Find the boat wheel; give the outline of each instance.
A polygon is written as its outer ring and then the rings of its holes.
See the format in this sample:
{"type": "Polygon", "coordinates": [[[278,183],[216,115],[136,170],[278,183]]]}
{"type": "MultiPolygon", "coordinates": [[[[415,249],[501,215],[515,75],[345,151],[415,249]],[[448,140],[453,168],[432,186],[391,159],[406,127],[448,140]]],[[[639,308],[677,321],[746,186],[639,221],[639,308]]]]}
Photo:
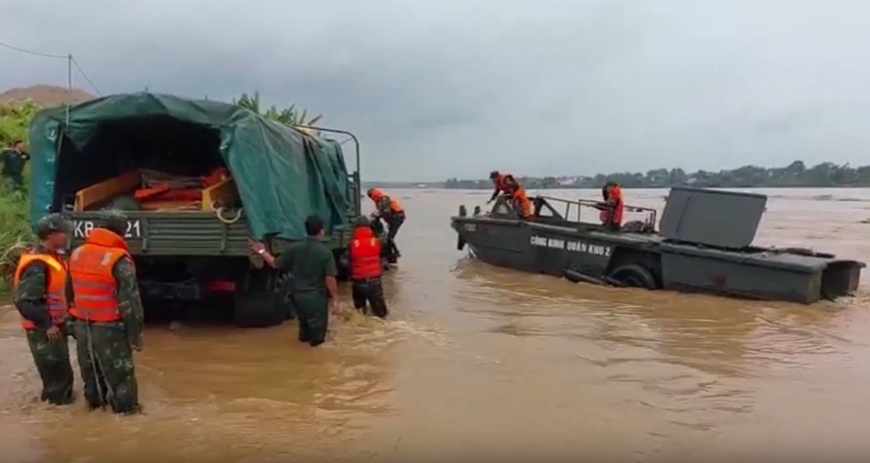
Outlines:
{"type": "Polygon", "coordinates": [[[608,275],[609,279],[616,281],[628,287],[638,287],[652,290],[657,288],[657,284],[655,278],[650,271],[638,264],[627,264],[618,267],[608,275]]]}

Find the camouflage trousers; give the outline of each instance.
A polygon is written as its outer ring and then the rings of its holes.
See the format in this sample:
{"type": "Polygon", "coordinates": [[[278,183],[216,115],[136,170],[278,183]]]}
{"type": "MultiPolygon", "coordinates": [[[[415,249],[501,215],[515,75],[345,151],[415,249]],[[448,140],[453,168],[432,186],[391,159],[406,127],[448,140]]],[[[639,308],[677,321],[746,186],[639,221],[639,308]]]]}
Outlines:
{"type": "Polygon", "coordinates": [[[313,347],[322,344],[326,339],[328,327],[329,307],[329,300],[327,296],[318,292],[294,293],[294,299],[299,327],[299,341],[308,343],[313,347]]]}
{"type": "Polygon", "coordinates": [[[401,255],[395,241],[398,232],[406,217],[404,213],[400,213],[391,216],[386,219],[388,229],[386,241],[388,249],[390,250],[390,254],[397,258],[401,256],[401,255]]]}
{"type": "Polygon", "coordinates": [[[43,385],[39,399],[55,405],[65,405],[73,402],[73,386],[74,376],[69,357],[68,339],[66,335],[57,340],[50,340],[45,330],[33,329],[26,332],[27,341],[43,385]]]}
{"type": "Polygon", "coordinates": [[[352,295],[354,307],[363,313],[368,314],[370,308],[372,314],[383,319],[388,315],[388,310],[383,291],[383,287],[381,277],[376,278],[360,279],[353,280],[352,285],[352,295]]]}
{"type": "Polygon", "coordinates": [[[114,413],[123,414],[138,413],[140,409],[138,398],[138,386],[135,374],[132,350],[123,323],[116,322],[106,323],[89,322],[79,320],[75,322],[75,336],[77,340],[77,351],[86,400],[92,409],[110,405],[114,413]]]}

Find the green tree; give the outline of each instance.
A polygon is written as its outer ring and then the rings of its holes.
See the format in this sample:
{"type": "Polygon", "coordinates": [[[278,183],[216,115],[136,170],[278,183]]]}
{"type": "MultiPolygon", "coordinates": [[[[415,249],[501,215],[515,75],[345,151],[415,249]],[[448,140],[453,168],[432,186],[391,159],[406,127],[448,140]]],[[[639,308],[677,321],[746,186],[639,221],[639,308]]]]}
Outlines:
{"type": "Polygon", "coordinates": [[[4,103],[0,104],[0,149],[6,149],[15,139],[27,140],[28,131],[31,120],[39,108],[33,103],[28,101],[23,103],[15,104],[4,103]]]}
{"type": "Polygon", "coordinates": [[[304,126],[313,125],[321,119],[322,115],[309,118],[306,110],[299,111],[294,105],[284,109],[279,109],[274,105],[262,112],[259,92],[255,92],[251,95],[244,93],[236,100],[232,102],[239,106],[261,115],[266,118],[290,126],[304,126]]]}
{"type": "MultiPolygon", "coordinates": [[[[17,265],[19,255],[26,245],[32,241],[29,219],[30,215],[26,195],[20,192],[16,192],[4,181],[0,179],[0,291],[5,292],[9,287],[12,275],[17,265]]],[[[0,104],[0,149],[6,149],[13,140],[21,139],[26,141],[31,120],[39,108],[31,102],[0,104]]],[[[25,176],[29,176],[29,169],[25,169],[25,176]]]]}

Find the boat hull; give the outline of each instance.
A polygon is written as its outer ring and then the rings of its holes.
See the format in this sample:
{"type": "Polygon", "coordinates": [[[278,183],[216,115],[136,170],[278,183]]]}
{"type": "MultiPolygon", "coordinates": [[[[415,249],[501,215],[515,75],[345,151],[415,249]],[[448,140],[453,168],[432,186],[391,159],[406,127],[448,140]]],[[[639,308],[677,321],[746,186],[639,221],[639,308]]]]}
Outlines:
{"type": "Polygon", "coordinates": [[[863,263],[804,250],[798,251],[751,248],[741,251],[718,250],[686,244],[672,243],[653,233],[633,233],[606,230],[594,225],[557,226],[529,221],[484,217],[460,217],[452,217],[451,225],[458,235],[458,248],[468,246],[478,260],[494,265],[529,272],[546,274],[581,282],[708,293],[743,298],[788,301],[809,304],[822,299],[831,299],[852,294],[858,287],[863,263]]]}

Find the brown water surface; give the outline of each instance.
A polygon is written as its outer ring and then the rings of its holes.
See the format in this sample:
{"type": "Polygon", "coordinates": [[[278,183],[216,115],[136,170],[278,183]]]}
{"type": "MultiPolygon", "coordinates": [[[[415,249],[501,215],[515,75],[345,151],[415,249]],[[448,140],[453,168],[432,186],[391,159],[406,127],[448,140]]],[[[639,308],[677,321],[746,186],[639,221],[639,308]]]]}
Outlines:
{"type": "MultiPolygon", "coordinates": [[[[294,323],[266,330],[241,330],[225,325],[193,325],[172,331],[162,324],[148,327],[145,350],[136,359],[145,415],[121,419],[105,412],[86,412],[81,400],[71,407],[54,408],[35,402],[39,382],[14,312],[5,309],[0,317],[0,428],[4,461],[151,461],[176,455],[194,461],[286,461],[291,457],[319,461],[336,460],[407,461],[411,458],[569,456],[640,461],[749,457],[870,455],[864,418],[870,414],[870,340],[870,294],[865,283],[857,297],[811,306],[740,301],[703,296],[604,288],[500,269],[469,260],[458,250],[448,221],[460,205],[484,204],[489,192],[427,191],[394,191],[409,211],[409,219],[398,239],[404,255],[399,270],[385,278],[392,318],[386,322],[356,318],[333,326],[333,340],[316,350],[297,343],[294,323]]],[[[771,197],[756,243],[783,246],[807,246],[870,262],[869,226],[858,223],[870,216],[870,189],[813,190],[765,190],[771,197]]],[[[664,190],[627,190],[628,203],[661,208],[664,190]]],[[[595,199],[596,190],[555,194],[595,199]]]]}

